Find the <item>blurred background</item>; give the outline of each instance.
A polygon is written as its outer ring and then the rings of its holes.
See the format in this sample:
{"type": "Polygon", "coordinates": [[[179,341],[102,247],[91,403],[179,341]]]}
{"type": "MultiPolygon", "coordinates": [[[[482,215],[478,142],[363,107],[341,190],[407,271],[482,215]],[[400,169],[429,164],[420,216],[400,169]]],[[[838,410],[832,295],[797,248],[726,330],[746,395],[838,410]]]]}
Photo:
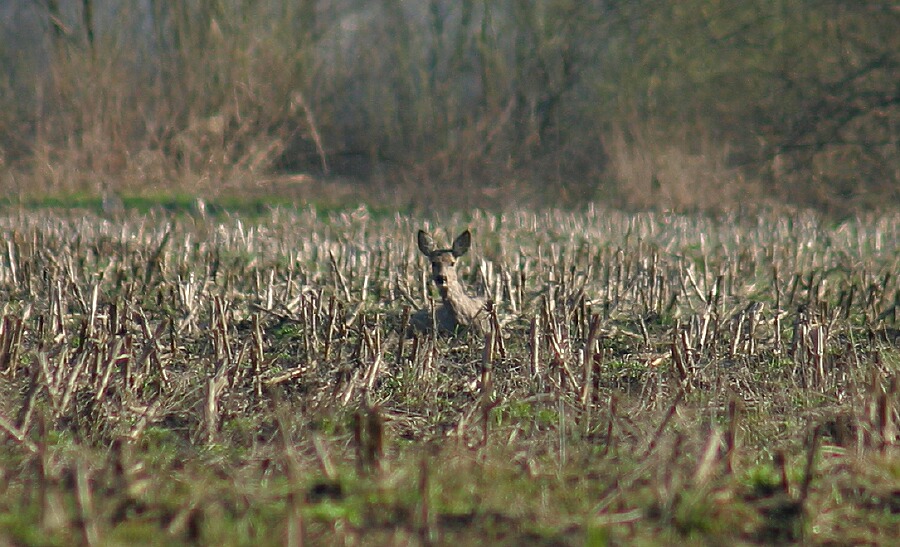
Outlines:
{"type": "Polygon", "coordinates": [[[113,192],[265,193],[282,196],[328,194],[413,206],[501,206],[509,203],[574,206],[593,200],[632,209],[721,210],[752,203],[786,203],[840,213],[900,205],[900,7],[895,1],[783,0],[420,0],[138,0],[4,0],[0,7],[0,186],[8,196],[113,192]]]}

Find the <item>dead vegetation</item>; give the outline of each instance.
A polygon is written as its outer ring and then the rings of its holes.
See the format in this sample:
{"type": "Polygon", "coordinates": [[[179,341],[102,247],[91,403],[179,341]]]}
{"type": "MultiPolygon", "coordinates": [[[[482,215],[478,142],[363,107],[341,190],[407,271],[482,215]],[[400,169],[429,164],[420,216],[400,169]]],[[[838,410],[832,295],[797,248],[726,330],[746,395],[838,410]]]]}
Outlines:
{"type": "Polygon", "coordinates": [[[432,306],[429,268],[415,246],[422,218],[374,215],[363,209],[329,214],[276,208],[258,218],[165,213],[123,214],[114,221],[80,213],[8,211],[0,219],[5,245],[0,262],[0,538],[17,544],[196,543],[446,543],[487,539],[497,543],[755,542],[882,543],[900,534],[900,396],[900,331],[897,324],[900,215],[860,217],[829,226],[813,214],[709,217],[646,213],[633,215],[593,209],[581,213],[516,211],[499,215],[478,212],[435,219],[441,241],[469,227],[475,247],[458,271],[462,282],[490,298],[490,328],[453,337],[404,334],[415,311],[432,306]]]}

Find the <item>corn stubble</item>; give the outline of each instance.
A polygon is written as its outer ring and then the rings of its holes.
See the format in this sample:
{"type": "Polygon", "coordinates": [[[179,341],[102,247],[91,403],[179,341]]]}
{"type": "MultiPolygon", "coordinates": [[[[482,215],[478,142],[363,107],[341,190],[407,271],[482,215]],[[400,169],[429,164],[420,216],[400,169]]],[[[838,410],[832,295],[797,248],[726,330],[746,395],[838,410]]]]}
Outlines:
{"type": "MultiPolygon", "coordinates": [[[[5,477],[0,511],[40,530],[38,539],[96,544],[133,534],[186,543],[226,538],[302,545],[303,541],[444,543],[480,537],[513,542],[550,539],[572,544],[600,535],[608,541],[651,540],[831,541],[878,542],[899,534],[900,330],[897,324],[900,216],[860,217],[829,227],[813,215],[708,218],[657,213],[629,214],[591,209],[583,213],[517,211],[442,218],[436,225],[472,229],[474,251],[460,266],[460,278],[470,291],[486,295],[489,329],[444,336],[409,330],[411,313],[436,305],[414,237],[422,218],[372,216],[364,210],[326,215],[278,209],[257,220],[154,213],[111,220],[46,212],[7,213],[0,220],[7,247],[0,263],[0,438],[0,472],[5,477]]],[[[26,541],[14,527],[2,525],[0,536],[26,541]]]]}

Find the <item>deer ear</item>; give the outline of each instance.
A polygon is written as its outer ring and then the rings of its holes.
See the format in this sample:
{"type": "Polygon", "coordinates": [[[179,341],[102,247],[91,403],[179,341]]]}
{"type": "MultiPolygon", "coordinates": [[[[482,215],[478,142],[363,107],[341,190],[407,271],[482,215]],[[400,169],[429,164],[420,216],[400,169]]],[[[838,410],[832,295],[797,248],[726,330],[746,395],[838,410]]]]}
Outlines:
{"type": "Polygon", "coordinates": [[[471,235],[468,229],[455,239],[452,246],[452,253],[456,258],[463,256],[469,249],[471,242],[471,235]]]}
{"type": "Polygon", "coordinates": [[[434,242],[432,237],[428,233],[423,230],[419,230],[417,237],[418,248],[422,253],[426,255],[430,255],[434,249],[434,242]]]}

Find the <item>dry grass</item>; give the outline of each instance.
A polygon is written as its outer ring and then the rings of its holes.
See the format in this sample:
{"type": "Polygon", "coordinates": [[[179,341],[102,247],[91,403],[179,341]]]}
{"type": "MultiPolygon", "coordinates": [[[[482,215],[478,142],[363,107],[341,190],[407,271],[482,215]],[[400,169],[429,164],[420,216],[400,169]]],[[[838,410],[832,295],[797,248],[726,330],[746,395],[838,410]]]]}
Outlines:
{"type": "Polygon", "coordinates": [[[109,220],[81,212],[7,211],[0,219],[6,243],[0,262],[0,476],[0,539],[20,544],[211,543],[441,544],[467,542],[571,544],[725,542],[885,543],[900,533],[898,291],[900,215],[861,217],[830,226],[812,214],[712,218],[648,213],[632,215],[592,208],[582,213],[513,211],[499,215],[477,212],[428,220],[356,210],[329,214],[276,208],[257,217],[153,212],[109,220]],[[424,227],[445,241],[465,227],[472,229],[474,250],[460,268],[463,282],[492,298],[498,315],[488,336],[402,337],[411,310],[431,302],[426,266],[415,248],[415,230],[424,227]]]}
{"type": "Polygon", "coordinates": [[[710,135],[695,135],[691,127],[685,127],[680,138],[663,135],[649,123],[632,123],[625,129],[615,129],[604,142],[609,155],[609,175],[619,182],[618,191],[623,202],[632,207],[641,208],[654,207],[678,211],[714,211],[733,210],[749,203],[764,203],[775,196],[764,196],[759,181],[749,178],[738,168],[729,165],[729,145],[714,140],[710,135]]]}

